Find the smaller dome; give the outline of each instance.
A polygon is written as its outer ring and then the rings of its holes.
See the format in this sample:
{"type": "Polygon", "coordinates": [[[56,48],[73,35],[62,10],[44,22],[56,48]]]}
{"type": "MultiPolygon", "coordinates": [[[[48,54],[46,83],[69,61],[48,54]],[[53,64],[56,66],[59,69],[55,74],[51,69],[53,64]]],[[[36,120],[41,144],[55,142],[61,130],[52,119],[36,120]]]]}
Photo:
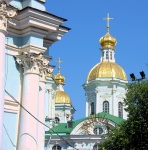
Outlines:
{"type": "Polygon", "coordinates": [[[117,42],[115,38],[108,33],[106,33],[106,35],[102,37],[101,37],[99,42],[100,42],[101,47],[113,48],[113,50],[117,42]]]}
{"type": "Polygon", "coordinates": [[[69,96],[67,96],[69,95],[65,93],[67,92],[61,91],[56,91],[56,95],[55,104],[71,104],[71,101],[69,96]]]}
{"type": "Polygon", "coordinates": [[[59,73],[58,74],[54,76],[55,82],[58,83],[64,84],[65,81],[65,77],[59,73]]]}

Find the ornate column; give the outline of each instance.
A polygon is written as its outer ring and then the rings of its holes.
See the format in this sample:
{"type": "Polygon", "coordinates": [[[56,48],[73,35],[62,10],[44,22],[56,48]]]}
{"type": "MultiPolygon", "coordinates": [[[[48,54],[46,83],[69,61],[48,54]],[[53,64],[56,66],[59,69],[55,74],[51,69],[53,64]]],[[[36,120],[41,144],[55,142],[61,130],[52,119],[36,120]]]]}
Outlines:
{"type": "Polygon", "coordinates": [[[5,83],[5,36],[7,32],[7,22],[9,18],[13,18],[16,14],[16,9],[12,9],[12,8],[7,6],[6,3],[1,0],[0,1],[0,149],[2,149],[2,135],[3,121],[4,105],[4,99],[5,91],[4,93],[5,83]]]}
{"type": "MultiPolygon", "coordinates": [[[[48,60],[43,57],[43,54],[24,54],[22,55],[16,56],[17,58],[17,62],[24,67],[24,73],[23,86],[22,103],[23,107],[25,107],[34,117],[38,118],[38,110],[40,106],[39,105],[39,85],[40,73],[41,69],[48,65],[48,60]]],[[[19,136],[18,149],[21,150],[37,150],[38,148],[38,121],[34,118],[27,112],[22,108],[21,109],[20,125],[19,136]]]]}
{"type": "MultiPolygon", "coordinates": [[[[45,116],[44,112],[45,108],[45,87],[46,77],[47,73],[52,73],[53,71],[53,70],[49,65],[48,67],[42,68],[40,72],[40,76],[39,89],[39,100],[38,115],[38,119],[42,122],[44,123],[45,121],[45,116]]],[[[42,124],[38,123],[38,143],[37,141],[38,145],[38,150],[44,150],[44,146],[45,134],[45,128],[42,124]]]]}

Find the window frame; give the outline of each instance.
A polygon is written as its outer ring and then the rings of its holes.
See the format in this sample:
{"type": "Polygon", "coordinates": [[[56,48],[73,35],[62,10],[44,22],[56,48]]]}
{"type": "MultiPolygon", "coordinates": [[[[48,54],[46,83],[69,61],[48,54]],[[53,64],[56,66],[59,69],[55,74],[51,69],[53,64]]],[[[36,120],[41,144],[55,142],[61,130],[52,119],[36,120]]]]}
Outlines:
{"type": "Polygon", "coordinates": [[[95,109],[94,102],[91,102],[90,106],[91,110],[90,111],[90,115],[94,115],[95,113],[95,109]]]}
{"type": "Polygon", "coordinates": [[[122,102],[118,102],[118,117],[123,118],[123,103],[122,102]]]}
{"type": "Polygon", "coordinates": [[[103,104],[103,112],[110,114],[109,113],[109,102],[108,101],[104,101],[103,104]]]}

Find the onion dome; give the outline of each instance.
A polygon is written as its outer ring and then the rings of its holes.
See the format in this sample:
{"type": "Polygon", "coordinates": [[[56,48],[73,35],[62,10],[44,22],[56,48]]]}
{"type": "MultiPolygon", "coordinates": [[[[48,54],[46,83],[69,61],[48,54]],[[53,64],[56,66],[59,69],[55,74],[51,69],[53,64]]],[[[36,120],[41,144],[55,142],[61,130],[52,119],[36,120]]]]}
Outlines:
{"type": "Polygon", "coordinates": [[[60,71],[58,74],[54,76],[55,82],[57,83],[64,84],[65,80],[65,77],[64,76],[60,74],[60,71]]]}
{"type": "Polygon", "coordinates": [[[107,32],[106,35],[100,38],[100,41],[99,41],[102,48],[110,48],[114,49],[114,48],[116,44],[117,43],[116,38],[115,38],[108,33],[110,32],[107,32]]]}
{"type": "Polygon", "coordinates": [[[125,80],[126,81],[127,79],[125,71],[117,64],[113,62],[102,62],[98,64],[93,67],[90,71],[88,75],[87,80],[88,81],[94,80],[98,78],[116,78],[121,80],[125,80]]]}
{"type": "Polygon", "coordinates": [[[60,64],[62,61],[61,62],[60,57],[57,61],[59,66],[58,67],[58,74],[54,76],[55,82],[59,84],[60,82],[60,84],[64,84],[65,80],[65,78],[60,72],[60,64]]]}
{"type": "Polygon", "coordinates": [[[66,92],[62,91],[56,91],[55,105],[56,104],[71,104],[71,102],[70,98],[66,92]]]}

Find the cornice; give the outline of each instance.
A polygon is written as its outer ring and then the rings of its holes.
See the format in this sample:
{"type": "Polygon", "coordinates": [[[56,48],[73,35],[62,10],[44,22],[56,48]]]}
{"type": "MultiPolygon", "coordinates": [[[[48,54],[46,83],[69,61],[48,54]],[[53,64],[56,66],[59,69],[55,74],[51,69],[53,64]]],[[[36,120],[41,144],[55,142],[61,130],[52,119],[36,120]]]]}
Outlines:
{"type": "Polygon", "coordinates": [[[9,33],[18,36],[24,36],[29,34],[33,34],[38,35],[46,39],[46,40],[47,45],[48,43],[51,44],[56,41],[61,40],[61,37],[71,29],[62,25],[65,20],[66,22],[66,19],[56,16],[50,13],[44,12],[46,11],[41,11],[37,9],[30,7],[25,8],[25,9],[18,11],[18,14],[13,20],[9,21],[8,26],[9,27],[8,29],[9,33]],[[49,42],[47,42],[48,41],[49,39],[49,42]]]}
{"type": "Polygon", "coordinates": [[[21,54],[22,52],[27,53],[37,53],[35,54],[44,53],[47,49],[48,48],[38,46],[36,45],[25,45],[21,47],[19,47],[15,45],[6,44],[6,53],[14,56],[21,54]]]}

